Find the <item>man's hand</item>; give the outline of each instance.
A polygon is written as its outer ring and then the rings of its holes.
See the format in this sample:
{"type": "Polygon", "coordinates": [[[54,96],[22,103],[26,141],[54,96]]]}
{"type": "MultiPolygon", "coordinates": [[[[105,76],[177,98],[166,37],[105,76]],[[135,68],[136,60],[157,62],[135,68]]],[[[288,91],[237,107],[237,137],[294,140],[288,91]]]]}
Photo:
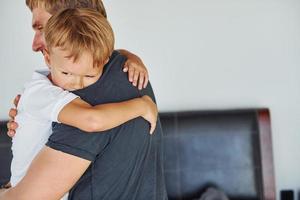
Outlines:
{"type": "Polygon", "coordinates": [[[149,96],[145,95],[141,98],[145,101],[146,105],[146,109],[147,107],[145,114],[141,116],[150,123],[150,133],[151,135],[154,131],[156,127],[157,121],[158,110],[156,105],[149,96]]]}
{"type": "Polygon", "coordinates": [[[122,49],[123,50],[119,50],[120,53],[126,57],[127,57],[127,60],[124,66],[123,70],[124,72],[128,72],[128,78],[131,83],[140,90],[144,88],[146,88],[147,85],[149,80],[149,77],[147,69],[142,61],[139,57],[134,54],[133,54],[126,50],[122,49]]]}
{"type": "Polygon", "coordinates": [[[7,124],[7,130],[8,128],[7,134],[9,137],[13,137],[15,134],[15,130],[17,129],[18,125],[14,120],[17,114],[17,109],[16,109],[21,96],[19,95],[17,95],[14,100],[14,102],[15,108],[11,108],[9,112],[9,115],[10,119],[8,123],[7,124]]]}

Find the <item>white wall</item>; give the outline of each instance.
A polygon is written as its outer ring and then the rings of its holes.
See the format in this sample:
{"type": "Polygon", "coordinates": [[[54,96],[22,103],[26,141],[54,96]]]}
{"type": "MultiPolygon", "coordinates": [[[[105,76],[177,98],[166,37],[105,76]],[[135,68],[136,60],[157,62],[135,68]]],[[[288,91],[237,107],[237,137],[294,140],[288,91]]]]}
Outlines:
{"type": "MultiPolygon", "coordinates": [[[[216,109],[260,107],[266,107],[271,108],[276,181],[277,185],[277,191],[288,188],[296,190],[300,189],[300,80],[300,1],[294,0],[187,0],[154,0],[150,1],[134,0],[105,0],[108,14],[115,31],[118,48],[126,48],[140,55],[148,67],[161,111],[216,109]]],[[[11,100],[24,82],[30,78],[31,71],[43,64],[41,55],[35,55],[30,52],[32,35],[30,28],[31,17],[23,1],[15,1],[3,0],[0,10],[1,33],[0,44],[0,63],[1,71],[0,75],[1,107],[0,115],[1,119],[6,119],[11,100]]]]}

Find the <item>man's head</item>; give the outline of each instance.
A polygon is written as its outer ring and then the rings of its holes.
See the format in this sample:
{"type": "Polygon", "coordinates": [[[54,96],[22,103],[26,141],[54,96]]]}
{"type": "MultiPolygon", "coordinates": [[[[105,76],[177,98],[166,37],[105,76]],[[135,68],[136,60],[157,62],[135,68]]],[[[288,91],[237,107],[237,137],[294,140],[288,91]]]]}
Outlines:
{"type": "Polygon", "coordinates": [[[39,51],[43,52],[45,48],[45,43],[42,32],[49,18],[53,15],[57,13],[61,10],[68,8],[89,8],[95,10],[100,13],[105,17],[107,16],[104,6],[101,0],[45,0],[26,0],[26,4],[30,9],[32,13],[32,26],[35,32],[34,38],[32,44],[32,49],[37,52],[39,51]]]}
{"type": "Polygon", "coordinates": [[[98,80],[101,75],[104,64],[108,61],[109,57],[112,53],[114,48],[114,38],[113,31],[107,19],[100,14],[100,13],[90,9],[66,9],[59,13],[52,16],[49,20],[45,27],[44,33],[47,46],[44,53],[46,62],[50,68],[53,83],[67,90],[73,90],[80,89],[92,84],[98,80]]]}

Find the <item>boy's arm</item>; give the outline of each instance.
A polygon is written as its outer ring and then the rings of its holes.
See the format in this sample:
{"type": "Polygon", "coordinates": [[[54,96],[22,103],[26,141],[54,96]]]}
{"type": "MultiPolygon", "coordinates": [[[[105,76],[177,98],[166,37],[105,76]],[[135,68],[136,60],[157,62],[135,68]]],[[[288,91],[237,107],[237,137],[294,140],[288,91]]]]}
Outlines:
{"type": "MultiPolygon", "coordinates": [[[[149,96],[144,96],[143,97],[130,100],[118,103],[114,103],[104,104],[92,107],[88,104],[82,100],[78,98],[72,101],[68,104],[59,112],[58,119],[61,122],[78,128],[88,132],[102,131],[110,129],[120,125],[128,121],[137,117],[142,117],[150,123],[150,133],[152,134],[156,127],[157,115],[158,111],[156,106],[149,96]]],[[[10,114],[11,120],[7,124],[8,130],[7,134],[11,137],[13,137],[15,133],[16,128],[18,127],[16,122],[14,122],[14,118],[16,115],[16,109],[11,109],[10,114]]],[[[15,104],[17,105],[19,98],[19,96],[15,98],[15,104]]]]}
{"type": "Polygon", "coordinates": [[[118,51],[124,56],[128,59],[127,60],[125,63],[123,70],[124,72],[128,72],[128,77],[130,82],[140,90],[144,88],[146,88],[147,85],[149,80],[149,77],[147,69],[141,59],[136,55],[124,49],[119,49],[118,51]]]}
{"type": "Polygon", "coordinates": [[[76,183],[88,167],[92,161],[87,160],[59,151],[53,149],[48,147],[44,147],[36,157],[31,164],[24,178],[14,187],[0,194],[0,200],[42,200],[56,200],[61,198],[64,194],[70,190],[72,186],[76,183]]]}
{"type": "Polygon", "coordinates": [[[156,127],[157,115],[158,111],[155,103],[148,96],[144,96],[140,98],[135,98],[130,100],[116,103],[110,103],[98,105],[93,107],[88,104],[82,100],[78,98],[75,99],[66,105],[60,112],[58,116],[58,121],[65,124],[76,127],[82,130],[89,132],[104,131],[118,126],[130,120],[141,116],[150,123],[150,133],[152,134],[156,127]]]}

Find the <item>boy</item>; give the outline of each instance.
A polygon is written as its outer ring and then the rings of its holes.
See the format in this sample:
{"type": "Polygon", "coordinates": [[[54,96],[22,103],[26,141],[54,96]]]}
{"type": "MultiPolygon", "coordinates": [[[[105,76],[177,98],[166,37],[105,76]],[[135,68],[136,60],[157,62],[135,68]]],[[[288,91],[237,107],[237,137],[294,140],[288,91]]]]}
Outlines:
{"type": "MultiPolygon", "coordinates": [[[[53,132],[46,145],[33,162],[23,180],[15,187],[7,191],[3,197],[13,199],[20,195],[26,199],[58,199],[71,189],[69,199],[159,199],[167,199],[164,181],[162,153],[162,132],[159,122],[154,135],[150,137],[144,133],[148,132],[147,124],[139,117],[102,134],[88,134],[76,128],[57,123],[53,124],[53,132]]],[[[110,102],[118,102],[148,94],[154,100],[154,95],[150,85],[141,92],[128,83],[126,76],[122,71],[122,67],[126,59],[117,52],[113,51],[114,41],[112,30],[105,18],[97,13],[87,9],[70,9],[53,16],[49,21],[45,29],[45,36],[48,49],[45,53],[45,59],[50,67],[52,82],[66,89],[78,89],[73,92],[92,105],[110,102]],[[60,82],[60,76],[66,77],[64,82],[60,82]],[[100,53],[103,48],[104,52],[100,53]]]]}

